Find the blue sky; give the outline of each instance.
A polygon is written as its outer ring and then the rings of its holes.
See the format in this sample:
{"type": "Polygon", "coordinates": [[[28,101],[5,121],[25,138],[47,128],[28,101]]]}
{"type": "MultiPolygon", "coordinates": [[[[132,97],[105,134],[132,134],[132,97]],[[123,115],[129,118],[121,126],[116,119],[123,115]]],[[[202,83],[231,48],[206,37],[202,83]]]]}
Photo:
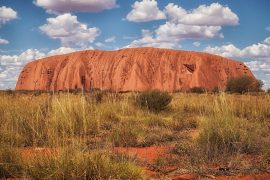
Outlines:
{"type": "Polygon", "coordinates": [[[83,49],[96,49],[113,50],[126,47],[138,47],[149,46],[200,51],[204,51],[243,61],[250,67],[258,79],[263,80],[266,88],[270,86],[270,0],[264,0],[222,0],[218,1],[208,0],[195,1],[185,0],[111,0],[83,0],[79,1],[71,0],[0,0],[0,89],[13,89],[20,71],[26,63],[42,57],[65,53],[83,49]]]}

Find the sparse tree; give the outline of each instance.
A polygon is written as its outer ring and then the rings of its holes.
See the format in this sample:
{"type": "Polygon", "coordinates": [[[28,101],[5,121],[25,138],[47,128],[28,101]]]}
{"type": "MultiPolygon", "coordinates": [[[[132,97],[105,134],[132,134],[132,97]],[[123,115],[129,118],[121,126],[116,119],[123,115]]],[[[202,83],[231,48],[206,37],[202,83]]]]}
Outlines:
{"type": "Polygon", "coordinates": [[[239,93],[254,92],[258,92],[262,91],[263,82],[260,80],[255,79],[251,77],[245,75],[243,76],[235,77],[228,80],[226,87],[226,91],[228,92],[235,93],[239,93]]]}

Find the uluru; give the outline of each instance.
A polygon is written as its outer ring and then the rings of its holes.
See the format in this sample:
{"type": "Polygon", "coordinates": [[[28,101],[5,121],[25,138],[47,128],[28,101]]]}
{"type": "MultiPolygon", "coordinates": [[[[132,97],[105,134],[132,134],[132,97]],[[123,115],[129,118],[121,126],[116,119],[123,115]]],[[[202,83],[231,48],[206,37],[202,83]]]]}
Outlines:
{"type": "Polygon", "coordinates": [[[18,79],[16,86],[16,90],[57,90],[80,89],[90,90],[94,89],[109,90],[121,92],[132,91],[141,91],[157,89],[163,91],[167,91],[171,92],[179,90],[187,90],[193,87],[201,87],[210,90],[216,88],[224,89],[229,78],[245,75],[255,78],[247,66],[242,62],[229,59],[219,56],[201,52],[197,52],[165,49],[153,48],[128,48],[114,51],[90,50],[80,51],[67,54],[48,57],[30,62],[23,69],[18,79]]]}

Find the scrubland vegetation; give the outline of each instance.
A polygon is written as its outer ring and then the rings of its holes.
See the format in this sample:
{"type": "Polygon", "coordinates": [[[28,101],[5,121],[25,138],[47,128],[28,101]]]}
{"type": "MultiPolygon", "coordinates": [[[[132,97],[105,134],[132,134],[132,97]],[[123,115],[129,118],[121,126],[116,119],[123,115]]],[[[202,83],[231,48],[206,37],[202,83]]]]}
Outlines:
{"type": "Polygon", "coordinates": [[[210,94],[176,93],[171,94],[158,92],[134,93],[112,93],[99,91],[91,93],[80,94],[64,93],[51,94],[47,93],[27,94],[12,92],[4,92],[0,94],[0,178],[16,177],[30,179],[145,179],[149,178],[144,171],[145,167],[157,172],[159,178],[171,177],[170,173],[160,170],[165,166],[173,166],[177,167],[176,173],[187,173],[199,175],[211,174],[216,175],[226,175],[252,173],[269,172],[270,168],[270,95],[266,93],[238,95],[221,93],[210,94]],[[146,165],[138,158],[118,153],[114,149],[118,147],[148,147],[150,146],[166,146],[171,147],[167,155],[161,156],[152,163],[146,165]]]}

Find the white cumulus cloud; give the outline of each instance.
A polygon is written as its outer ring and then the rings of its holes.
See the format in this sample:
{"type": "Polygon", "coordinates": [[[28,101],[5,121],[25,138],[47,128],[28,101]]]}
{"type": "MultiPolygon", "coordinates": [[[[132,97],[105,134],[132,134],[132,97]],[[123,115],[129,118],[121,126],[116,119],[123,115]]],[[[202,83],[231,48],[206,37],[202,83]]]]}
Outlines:
{"type": "Polygon", "coordinates": [[[216,54],[224,57],[241,57],[242,55],[242,51],[236,47],[232,44],[227,44],[229,45],[218,46],[212,47],[210,46],[206,47],[204,51],[208,52],[212,54],[216,54]]]}
{"type": "MultiPolygon", "coordinates": [[[[152,35],[142,33],[142,37],[131,42],[127,47],[132,46],[130,47],[148,46],[152,45],[156,47],[164,46],[168,48],[180,48],[179,44],[181,40],[188,39],[203,39],[224,38],[224,36],[221,32],[223,26],[228,26],[237,25],[239,20],[238,16],[228,7],[217,3],[210,4],[209,6],[205,5],[202,5],[197,8],[193,10],[189,11],[179,6],[172,3],[170,3],[165,7],[164,12],[167,16],[167,21],[159,26],[153,31],[150,34],[152,35]]],[[[157,3],[156,1],[153,2],[157,3]]]]}
{"type": "Polygon", "coordinates": [[[206,5],[202,5],[195,9],[191,11],[187,11],[181,7],[173,4],[174,3],[171,3],[167,5],[165,9],[166,13],[171,21],[178,23],[190,25],[201,25],[216,26],[233,25],[237,25],[239,20],[238,16],[234,13],[232,12],[230,8],[226,6],[222,6],[221,4],[217,3],[212,3],[212,4],[208,6],[206,5]]]}
{"type": "Polygon", "coordinates": [[[99,35],[99,29],[95,27],[89,28],[87,24],[82,23],[77,20],[77,16],[73,15],[69,13],[65,13],[54,18],[48,18],[47,20],[47,24],[45,24],[39,27],[41,31],[51,38],[54,39],[58,39],[61,41],[61,45],[65,47],[86,47],[90,44],[88,43],[93,43],[95,40],[99,35]]]}
{"type": "Polygon", "coordinates": [[[201,43],[196,41],[197,42],[195,42],[192,44],[196,47],[198,47],[202,44],[201,43]]]}
{"type": "Polygon", "coordinates": [[[105,39],[106,44],[107,43],[111,43],[115,42],[115,38],[116,39],[114,35],[113,37],[112,37],[105,39]]]}
{"type": "Polygon", "coordinates": [[[60,47],[60,48],[53,50],[49,51],[47,55],[50,56],[64,54],[71,53],[75,51],[76,51],[76,49],[67,47],[60,47]]]}
{"type": "Polygon", "coordinates": [[[99,12],[105,10],[111,9],[117,7],[116,0],[35,0],[34,2],[36,5],[41,7],[45,9],[49,12],[57,13],[76,12],[99,12]]]}
{"type": "Polygon", "coordinates": [[[158,6],[157,1],[153,0],[144,0],[140,1],[136,1],[132,6],[132,11],[127,14],[126,18],[128,21],[137,22],[146,22],[150,21],[157,20],[165,19],[166,17],[164,13],[160,10],[159,10],[158,6]]]}
{"type": "Polygon", "coordinates": [[[96,46],[100,48],[100,47],[104,46],[104,44],[100,42],[95,43],[96,46]]]}
{"type": "Polygon", "coordinates": [[[17,18],[17,12],[11,8],[5,6],[1,6],[3,7],[0,7],[0,24],[3,24],[7,22],[17,18]]]}
{"type": "MultiPolygon", "coordinates": [[[[0,89],[14,89],[19,75],[25,65],[30,62],[44,57],[49,56],[64,54],[73,52],[79,50],[83,50],[81,49],[77,49],[66,47],[59,47],[59,48],[52,50],[47,53],[42,52],[36,49],[28,49],[20,54],[16,55],[0,55],[0,89]]],[[[92,47],[88,47],[87,49],[93,49],[92,47]]]]}
{"type": "Polygon", "coordinates": [[[222,28],[219,26],[204,26],[190,25],[180,24],[176,24],[169,22],[165,22],[167,23],[162,25],[157,29],[156,30],[156,36],[162,39],[179,39],[177,40],[186,39],[204,39],[219,38],[223,38],[223,34],[219,32],[222,28]]]}
{"type": "Polygon", "coordinates": [[[0,89],[14,89],[15,85],[19,75],[25,64],[33,60],[41,58],[45,56],[45,54],[41,52],[36,49],[29,49],[18,55],[12,55],[14,56],[8,55],[0,55],[0,89]]]}
{"type": "Polygon", "coordinates": [[[270,45],[270,37],[266,38],[263,42],[264,44],[269,45],[270,45]]]}
{"type": "Polygon", "coordinates": [[[142,29],[142,38],[140,39],[135,40],[131,42],[128,46],[126,46],[127,48],[140,47],[150,47],[167,48],[174,48],[176,44],[177,43],[173,40],[164,40],[158,39],[153,37],[153,33],[151,33],[151,31],[142,29]]]}
{"type": "Polygon", "coordinates": [[[247,57],[256,58],[270,58],[270,46],[265,44],[257,43],[259,44],[254,44],[245,48],[241,51],[243,51],[243,56],[247,57]]]}
{"type": "Polygon", "coordinates": [[[3,44],[9,44],[9,41],[5,39],[0,38],[0,45],[3,44]]]}

